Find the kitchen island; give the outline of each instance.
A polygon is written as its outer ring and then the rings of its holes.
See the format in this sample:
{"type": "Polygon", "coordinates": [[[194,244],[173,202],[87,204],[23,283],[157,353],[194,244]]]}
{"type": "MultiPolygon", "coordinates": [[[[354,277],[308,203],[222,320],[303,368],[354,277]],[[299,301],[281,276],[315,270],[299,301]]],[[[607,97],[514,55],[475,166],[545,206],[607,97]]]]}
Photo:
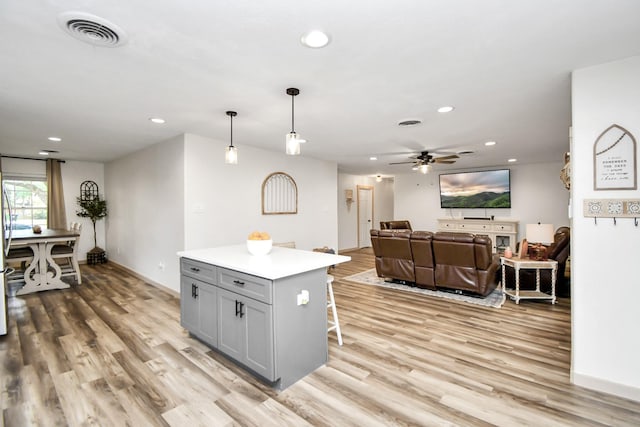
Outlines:
{"type": "Polygon", "coordinates": [[[348,261],[351,257],[279,247],[274,247],[268,255],[256,256],[250,254],[245,244],[223,247],[184,251],[177,254],[181,259],[181,325],[194,336],[249,370],[275,387],[282,390],[326,363],[328,356],[327,325],[327,293],[326,289],[327,267],[348,261]]]}

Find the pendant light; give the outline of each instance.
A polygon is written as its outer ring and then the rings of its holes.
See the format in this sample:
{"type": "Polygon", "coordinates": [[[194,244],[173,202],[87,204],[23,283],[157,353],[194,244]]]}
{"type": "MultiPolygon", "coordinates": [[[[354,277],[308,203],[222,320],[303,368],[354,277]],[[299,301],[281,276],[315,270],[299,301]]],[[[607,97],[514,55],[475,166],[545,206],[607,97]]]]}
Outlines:
{"type": "Polygon", "coordinates": [[[230,132],[230,145],[226,148],[225,153],[225,164],[238,164],[238,159],[237,148],[233,144],[233,119],[238,113],[234,111],[226,111],[226,115],[230,116],[230,125],[231,123],[230,132]]]}
{"type": "Polygon", "coordinates": [[[291,132],[286,135],[286,155],[300,155],[300,143],[303,143],[307,141],[300,138],[298,134],[294,131],[294,97],[300,93],[299,89],[295,88],[286,88],[286,93],[292,97],[292,116],[291,114],[292,121],[291,132]]]}

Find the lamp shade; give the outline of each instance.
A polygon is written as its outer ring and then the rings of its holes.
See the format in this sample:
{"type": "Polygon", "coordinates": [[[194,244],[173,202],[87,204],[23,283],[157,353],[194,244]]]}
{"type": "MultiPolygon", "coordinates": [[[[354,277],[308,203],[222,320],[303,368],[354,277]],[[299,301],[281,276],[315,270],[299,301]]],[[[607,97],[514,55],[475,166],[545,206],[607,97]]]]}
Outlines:
{"type": "Polygon", "coordinates": [[[526,238],[529,243],[536,243],[549,244],[554,241],[554,229],[553,224],[541,224],[526,224],[526,238]]]}

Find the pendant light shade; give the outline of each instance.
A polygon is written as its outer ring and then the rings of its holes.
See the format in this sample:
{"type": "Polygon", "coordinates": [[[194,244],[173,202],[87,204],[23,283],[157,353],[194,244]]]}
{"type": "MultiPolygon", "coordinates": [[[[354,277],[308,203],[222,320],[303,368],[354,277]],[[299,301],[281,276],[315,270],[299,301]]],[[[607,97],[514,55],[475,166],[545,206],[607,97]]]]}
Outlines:
{"type": "Polygon", "coordinates": [[[234,111],[227,111],[226,113],[230,118],[230,145],[226,148],[225,153],[225,164],[238,164],[238,157],[237,148],[233,144],[233,119],[238,113],[234,111]]]}
{"type": "Polygon", "coordinates": [[[295,132],[291,132],[286,135],[286,154],[289,155],[299,155],[300,153],[300,145],[299,141],[298,136],[295,132]]]}
{"type": "Polygon", "coordinates": [[[295,88],[288,88],[286,91],[287,94],[291,96],[292,103],[291,114],[292,125],[291,126],[291,131],[286,136],[286,155],[300,155],[300,143],[307,142],[295,132],[294,123],[294,98],[300,93],[299,89],[295,88]]]}

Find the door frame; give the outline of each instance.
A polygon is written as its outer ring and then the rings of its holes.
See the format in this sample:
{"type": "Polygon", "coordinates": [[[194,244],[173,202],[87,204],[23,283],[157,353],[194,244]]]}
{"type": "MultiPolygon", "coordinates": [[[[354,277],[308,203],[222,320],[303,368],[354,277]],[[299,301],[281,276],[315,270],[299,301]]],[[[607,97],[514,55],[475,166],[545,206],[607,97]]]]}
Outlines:
{"type": "Polygon", "coordinates": [[[361,203],[359,190],[370,190],[370,194],[371,196],[370,201],[371,221],[372,221],[371,225],[373,229],[375,215],[374,208],[374,186],[364,185],[356,185],[357,209],[357,247],[360,248],[362,247],[361,242],[360,225],[361,219],[360,217],[361,209],[360,210],[361,203]]]}

